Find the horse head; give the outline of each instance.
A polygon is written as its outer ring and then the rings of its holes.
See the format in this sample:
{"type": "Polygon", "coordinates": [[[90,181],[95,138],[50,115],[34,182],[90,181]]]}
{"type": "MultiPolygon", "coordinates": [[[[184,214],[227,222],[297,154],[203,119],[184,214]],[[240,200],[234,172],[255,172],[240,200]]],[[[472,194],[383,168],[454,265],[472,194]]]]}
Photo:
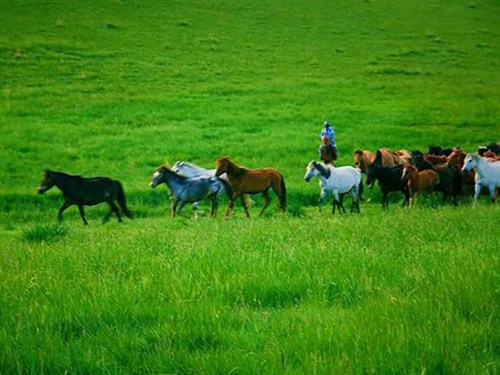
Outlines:
{"type": "Polygon", "coordinates": [[[227,173],[227,171],[229,164],[229,158],[227,157],[221,157],[216,160],[216,167],[215,176],[218,177],[222,175],[223,173],[227,173]]]}
{"type": "Polygon", "coordinates": [[[355,150],[354,153],[354,164],[357,168],[361,168],[361,166],[363,159],[363,151],[361,150],[355,150]]]}
{"type": "Polygon", "coordinates": [[[469,171],[475,167],[477,163],[477,161],[478,155],[476,154],[471,153],[467,154],[464,160],[464,164],[461,170],[464,171],[469,171]]]}
{"type": "Polygon", "coordinates": [[[165,177],[164,175],[167,171],[171,172],[169,168],[168,167],[164,165],[159,167],[155,170],[151,180],[150,184],[149,184],[151,188],[154,188],[163,182],[165,182],[165,177]]]}
{"type": "Polygon", "coordinates": [[[304,176],[304,180],[307,182],[308,182],[318,173],[316,167],[317,166],[317,162],[313,160],[314,161],[309,162],[309,163],[306,168],[306,172],[304,176]]]}
{"type": "Polygon", "coordinates": [[[38,194],[43,194],[50,189],[55,185],[55,181],[53,177],[53,173],[49,170],[47,169],[44,174],[43,180],[42,180],[38,189],[38,194]]]}

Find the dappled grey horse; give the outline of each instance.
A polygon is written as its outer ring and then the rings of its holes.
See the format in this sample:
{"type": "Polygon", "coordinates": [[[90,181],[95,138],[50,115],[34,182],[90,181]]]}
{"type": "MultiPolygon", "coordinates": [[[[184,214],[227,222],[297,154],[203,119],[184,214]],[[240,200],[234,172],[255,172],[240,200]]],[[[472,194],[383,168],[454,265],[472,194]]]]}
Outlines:
{"type": "MultiPolygon", "coordinates": [[[[233,191],[229,183],[217,177],[198,177],[190,178],[177,174],[164,165],[155,170],[150,185],[153,189],[161,183],[166,183],[170,191],[171,199],[171,215],[173,219],[176,215],[176,213],[182,209],[186,203],[192,203],[208,199],[211,203],[211,211],[210,216],[212,217],[215,213],[217,205],[217,196],[220,191],[224,191],[231,203],[233,199],[233,191]]],[[[195,217],[198,217],[198,206],[193,206],[195,213],[195,217]]]]}

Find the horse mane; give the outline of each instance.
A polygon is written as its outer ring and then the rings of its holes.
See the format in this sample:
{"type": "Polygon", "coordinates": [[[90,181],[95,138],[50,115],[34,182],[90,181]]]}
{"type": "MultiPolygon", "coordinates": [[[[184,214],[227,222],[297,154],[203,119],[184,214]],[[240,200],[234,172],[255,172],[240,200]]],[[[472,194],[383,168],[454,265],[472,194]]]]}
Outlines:
{"type": "Polygon", "coordinates": [[[58,171],[54,171],[47,169],[45,171],[46,175],[47,174],[51,173],[49,174],[60,176],[74,178],[83,178],[82,175],[73,175],[63,172],[58,171]]]}
{"type": "Polygon", "coordinates": [[[166,163],[166,164],[159,167],[154,171],[156,172],[167,173],[171,175],[175,176],[180,179],[184,181],[184,180],[188,179],[188,178],[173,171],[172,171],[168,165],[168,163],[166,163]]]}
{"type": "Polygon", "coordinates": [[[244,174],[246,170],[246,168],[239,166],[235,163],[228,158],[230,157],[222,157],[218,159],[220,160],[224,160],[227,164],[228,168],[228,175],[231,174],[237,176],[244,174]]]}
{"type": "Polygon", "coordinates": [[[321,175],[327,178],[329,178],[331,174],[331,172],[327,167],[320,163],[314,161],[313,164],[314,167],[319,171],[321,175]]]}
{"type": "Polygon", "coordinates": [[[174,165],[177,164],[185,165],[189,167],[192,167],[194,169],[199,169],[199,167],[192,163],[187,161],[181,160],[180,161],[176,161],[176,163],[174,163],[174,165]]]}

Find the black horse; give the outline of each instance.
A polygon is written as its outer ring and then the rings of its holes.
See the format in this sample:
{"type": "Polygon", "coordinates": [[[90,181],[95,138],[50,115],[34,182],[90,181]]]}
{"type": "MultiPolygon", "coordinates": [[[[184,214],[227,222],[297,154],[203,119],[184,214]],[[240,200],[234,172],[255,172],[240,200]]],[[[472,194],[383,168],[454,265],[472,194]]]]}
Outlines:
{"type": "Polygon", "coordinates": [[[453,148],[442,148],[441,146],[437,145],[429,145],[429,149],[428,154],[430,155],[443,156],[441,155],[448,156],[449,156],[453,150],[453,148]]]}
{"type": "Polygon", "coordinates": [[[367,177],[366,181],[367,185],[372,185],[376,179],[378,180],[382,194],[382,208],[384,209],[388,208],[388,194],[391,192],[401,191],[405,198],[402,205],[409,204],[410,193],[406,184],[401,179],[403,169],[403,165],[399,165],[392,167],[384,167],[379,164],[374,162],[367,169],[367,177]]]}
{"type": "Polygon", "coordinates": [[[91,206],[105,202],[110,206],[111,211],[105,216],[104,221],[108,220],[112,212],[116,214],[119,222],[122,222],[120,211],[114,201],[117,201],[122,211],[127,217],[131,218],[132,216],[126,205],[124,191],[122,185],[119,181],[104,177],[84,178],[77,175],[71,175],[61,172],[46,170],[44,177],[38,189],[38,194],[43,194],[54,186],[57,186],[62,192],[65,200],[58,213],[58,219],[62,222],[62,213],[69,207],[73,205],[77,205],[84,224],[87,225],[88,223],[85,217],[84,206],[91,206]]]}
{"type": "Polygon", "coordinates": [[[421,151],[417,150],[415,150],[411,152],[412,160],[412,164],[420,171],[427,169],[435,169],[433,165],[424,159],[424,155],[421,151]]]}

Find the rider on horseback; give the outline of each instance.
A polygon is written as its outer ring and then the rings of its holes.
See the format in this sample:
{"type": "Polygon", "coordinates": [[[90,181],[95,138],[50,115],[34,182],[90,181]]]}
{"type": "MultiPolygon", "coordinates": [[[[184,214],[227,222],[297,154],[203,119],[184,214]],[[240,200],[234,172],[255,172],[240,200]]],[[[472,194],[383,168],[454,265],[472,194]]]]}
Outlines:
{"type": "MultiPolygon", "coordinates": [[[[328,137],[331,145],[335,151],[335,154],[337,154],[337,147],[335,141],[335,133],[329,121],[325,121],[324,126],[324,127],[321,132],[320,136],[321,140],[324,137],[328,137]]],[[[319,148],[319,154],[321,159],[321,144],[319,148]]]]}

